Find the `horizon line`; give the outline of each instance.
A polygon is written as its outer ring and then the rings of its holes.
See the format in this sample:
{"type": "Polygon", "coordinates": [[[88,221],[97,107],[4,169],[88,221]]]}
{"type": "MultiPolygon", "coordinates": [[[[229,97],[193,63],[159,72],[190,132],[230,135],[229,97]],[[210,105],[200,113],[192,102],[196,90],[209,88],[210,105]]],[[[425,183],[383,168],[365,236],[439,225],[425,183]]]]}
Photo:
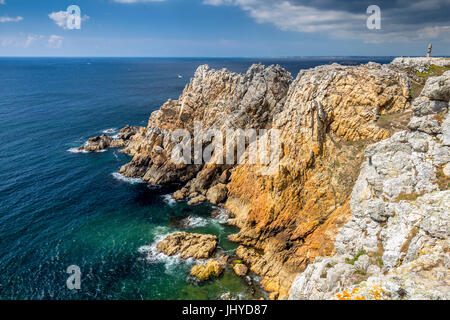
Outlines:
{"type": "MultiPolygon", "coordinates": [[[[410,55],[412,56],[398,55],[319,55],[297,56],[282,56],[284,55],[276,56],[1,56],[0,54],[0,58],[161,58],[169,59],[192,58],[199,58],[203,59],[208,58],[208,59],[215,58],[225,59],[240,58],[318,58],[341,57],[392,57],[423,57],[419,56],[410,55]]],[[[436,58],[445,57],[450,57],[450,56],[436,56],[436,58]]]]}

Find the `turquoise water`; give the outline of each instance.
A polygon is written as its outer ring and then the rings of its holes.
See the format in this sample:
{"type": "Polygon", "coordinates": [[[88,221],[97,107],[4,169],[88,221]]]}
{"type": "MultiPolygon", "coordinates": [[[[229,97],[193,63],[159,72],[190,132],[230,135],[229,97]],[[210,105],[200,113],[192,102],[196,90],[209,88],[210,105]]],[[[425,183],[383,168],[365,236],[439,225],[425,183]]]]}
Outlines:
{"type": "MultiPolygon", "coordinates": [[[[88,137],[101,134],[103,130],[131,125],[146,125],[150,113],[168,99],[176,99],[199,65],[205,63],[215,68],[226,67],[234,71],[243,72],[257,59],[7,59],[0,60],[0,299],[216,299],[225,292],[244,298],[259,298],[262,292],[228,270],[220,279],[201,285],[192,282],[188,276],[192,264],[170,259],[150,259],[138,249],[151,244],[158,237],[179,230],[170,223],[176,217],[195,216],[199,226],[186,231],[216,234],[219,238],[221,247],[230,254],[236,246],[226,240],[226,236],[237,230],[209,217],[213,208],[206,204],[194,207],[167,201],[167,196],[178,186],[152,187],[133,181],[122,180],[113,174],[130,159],[116,150],[88,154],[68,152],[72,148],[80,146],[88,137]],[[70,265],[78,265],[82,271],[81,290],[68,290],[66,286],[66,268],[70,265]]],[[[388,62],[391,58],[325,58],[321,59],[265,59],[264,64],[278,63],[285,67],[295,76],[299,70],[334,61],[351,63],[373,61],[388,62]]]]}

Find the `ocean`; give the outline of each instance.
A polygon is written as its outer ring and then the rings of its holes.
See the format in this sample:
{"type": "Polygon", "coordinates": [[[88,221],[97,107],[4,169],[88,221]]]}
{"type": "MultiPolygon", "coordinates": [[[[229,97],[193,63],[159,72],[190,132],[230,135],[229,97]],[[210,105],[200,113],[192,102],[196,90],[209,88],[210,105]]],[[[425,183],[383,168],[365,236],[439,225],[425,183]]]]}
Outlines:
{"type": "Polygon", "coordinates": [[[227,236],[238,230],[209,215],[215,208],[208,204],[190,207],[186,203],[171,201],[169,195],[180,186],[148,186],[136,179],[126,179],[117,174],[120,167],[129,161],[129,157],[113,149],[97,153],[78,153],[73,151],[90,137],[100,135],[104,131],[114,136],[126,124],[145,126],[152,111],[156,110],[168,99],[177,99],[199,65],[207,64],[216,69],[226,68],[236,72],[245,72],[252,63],[279,64],[296,76],[299,70],[334,62],[351,65],[370,62],[389,63],[393,57],[322,57],[318,58],[183,58],[0,58],[0,299],[217,299],[224,295],[240,299],[258,299],[266,296],[258,284],[258,276],[250,274],[252,281],[235,276],[232,270],[228,270],[217,280],[199,284],[188,276],[193,263],[159,255],[150,257],[144,252],[164,235],[178,231],[216,234],[224,251],[231,254],[237,245],[227,241],[227,236]],[[81,274],[81,290],[69,290],[65,284],[69,275],[65,270],[71,265],[80,266],[81,274]],[[182,229],[172,222],[191,215],[193,221],[190,228],[182,229]]]}

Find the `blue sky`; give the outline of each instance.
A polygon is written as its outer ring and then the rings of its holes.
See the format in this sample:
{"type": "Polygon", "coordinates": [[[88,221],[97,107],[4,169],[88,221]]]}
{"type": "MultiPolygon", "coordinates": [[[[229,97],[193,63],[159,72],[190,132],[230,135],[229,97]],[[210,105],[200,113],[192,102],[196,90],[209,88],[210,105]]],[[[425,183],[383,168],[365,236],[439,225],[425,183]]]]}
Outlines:
{"type": "Polygon", "coordinates": [[[429,42],[433,43],[433,54],[438,55],[450,55],[450,0],[396,0],[392,1],[336,0],[142,0],[0,0],[0,56],[127,56],[150,57],[218,57],[273,56],[384,55],[423,55],[429,42]],[[69,30],[56,18],[66,11],[68,5],[79,5],[83,18],[80,30],[69,30]],[[377,4],[381,9],[381,30],[370,30],[366,28],[367,8],[371,4],[377,4]]]}

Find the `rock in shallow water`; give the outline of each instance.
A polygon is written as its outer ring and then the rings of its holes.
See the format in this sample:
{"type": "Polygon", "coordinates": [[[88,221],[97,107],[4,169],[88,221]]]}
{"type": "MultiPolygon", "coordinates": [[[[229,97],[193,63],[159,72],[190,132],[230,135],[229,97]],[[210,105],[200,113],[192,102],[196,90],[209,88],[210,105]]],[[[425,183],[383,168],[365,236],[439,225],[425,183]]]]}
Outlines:
{"type": "Polygon", "coordinates": [[[248,270],[247,266],[241,263],[237,263],[233,268],[233,269],[236,274],[237,275],[241,277],[245,276],[247,274],[248,270]]]}
{"type": "Polygon", "coordinates": [[[194,233],[179,232],[179,233],[170,234],[157,244],[157,250],[169,256],[179,255],[180,259],[187,259],[191,258],[200,260],[204,260],[210,258],[216,249],[218,242],[217,237],[213,235],[198,234],[194,233]]]}
{"type": "Polygon", "coordinates": [[[194,266],[191,270],[190,275],[202,281],[213,279],[219,277],[225,269],[229,258],[230,257],[226,255],[222,255],[219,259],[210,259],[205,263],[194,266]]]}

